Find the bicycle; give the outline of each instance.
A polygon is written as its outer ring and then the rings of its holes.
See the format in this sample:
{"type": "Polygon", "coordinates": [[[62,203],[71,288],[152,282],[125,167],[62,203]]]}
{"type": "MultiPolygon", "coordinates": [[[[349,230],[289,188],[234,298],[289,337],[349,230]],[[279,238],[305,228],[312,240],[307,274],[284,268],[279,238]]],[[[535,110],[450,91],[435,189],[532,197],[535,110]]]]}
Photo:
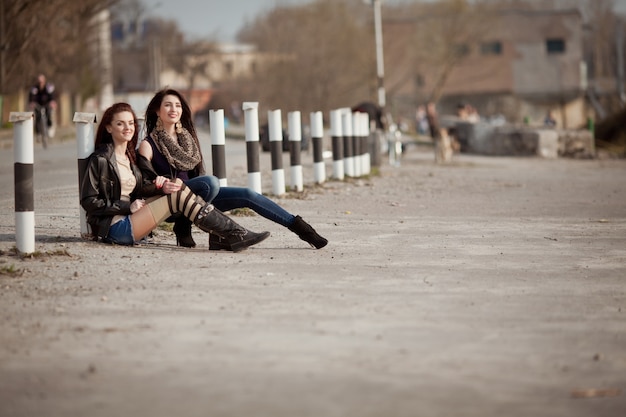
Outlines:
{"type": "Polygon", "coordinates": [[[35,132],[38,143],[40,140],[44,149],[46,149],[48,145],[48,141],[50,137],[49,133],[48,118],[48,109],[44,106],[37,104],[34,110],[35,118],[35,132]]]}

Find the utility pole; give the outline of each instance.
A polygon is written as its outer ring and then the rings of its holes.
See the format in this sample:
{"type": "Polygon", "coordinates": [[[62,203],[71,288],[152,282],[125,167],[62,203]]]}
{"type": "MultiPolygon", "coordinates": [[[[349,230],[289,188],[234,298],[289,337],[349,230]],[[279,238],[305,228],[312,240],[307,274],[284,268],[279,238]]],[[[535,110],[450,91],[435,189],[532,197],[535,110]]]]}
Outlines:
{"type": "Polygon", "coordinates": [[[113,85],[112,54],[112,49],[110,31],[110,13],[108,9],[104,9],[95,16],[98,27],[98,58],[101,71],[101,89],[99,97],[99,102],[100,110],[104,110],[114,103],[113,85]]]}
{"type": "Polygon", "coordinates": [[[374,16],[375,42],[377,69],[377,85],[378,105],[383,109],[386,104],[386,98],[384,84],[384,67],[383,46],[382,29],[381,6],[382,0],[363,0],[363,3],[373,6],[374,16]]]}
{"type": "Polygon", "coordinates": [[[378,101],[379,106],[384,109],[386,102],[386,97],[384,85],[384,67],[383,44],[382,29],[381,6],[382,0],[372,0],[374,11],[375,37],[376,50],[377,70],[378,101]]]}
{"type": "Polygon", "coordinates": [[[162,60],[160,44],[159,40],[155,39],[151,41],[149,49],[149,55],[150,71],[149,88],[155,91],[159,90],[161,87],[161,82],[162,60]]]}
{"type": "Polygon", "coordinates": [[[626,95],[624,89],[624,35],[623,24],[620,20],[617,24],[616,39],[617,68],[617,88],[620,101],[624,104],[626,103],[626,95]]]}
{"type": "MultiPolygon", "coordinates": [[[[5,4],[4,0],[0,0],[0,94],[4,94],[5,80],[6,76],[5,72],[6,46],[7,43],[5,35],[5,4]]],[[[1,120],[1,114],[0,117],[1,120]]]]}
{"type": "MultiPolygon", "coordinates": [[[[382,27],[381,6],[382,0],[363,0],[364,3],[369,4],[373,6],[374,18],[375,42],[377,69],[377,85],[378,105],[384,121],[385,116],[386,97],[384,85],[384,65],[383,46],[382,27]]],[[[369,143],[373,166],[380,166],[380,157],[382,146],[383,136],[383,132],[377,128],[373,135],[370,135],[370,143],[369,143]]],[[[370,119],[370,126],[372,122],[370,119]]]]}

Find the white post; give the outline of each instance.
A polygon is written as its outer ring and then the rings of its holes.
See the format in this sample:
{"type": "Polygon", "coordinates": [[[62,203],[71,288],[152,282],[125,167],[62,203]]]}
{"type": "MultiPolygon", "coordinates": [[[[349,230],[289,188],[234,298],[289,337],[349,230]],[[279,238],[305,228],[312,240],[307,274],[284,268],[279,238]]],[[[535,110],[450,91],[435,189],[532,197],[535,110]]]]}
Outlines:
{"type": "Polygon", "coordinates": [[[75,112],[73,120],[76,127],[78,174],[79,200],[80,234],[82,238],[91,238],[92,234],[86,219],[86,213],[80,204],[80,193],[83,180],[88,164],[88,159],[94,150],[95,142],[95,129],[96,117],[94,113],[85,113],[75,112]]]}
{"type": "Polygon", "coordinates": [[[312,145],[313,145],[314,181],[318,184],[322,184],[325,180],[326,177],[325,166],[323,158],[323,138],[324,134],[323,125],[323,116],[321,111],[312,112],[310,117],[312,145]]]}
{"type": "Polygon", "coordinates": [[[343,180],[344,178],[343,144],[342,129],[341,110],[337,109],[330,112],[330,123],[332,144],[333,160],[333,179],[343,180]]]}
{"type": "Polygon", "coordinates": [[[369,175],[371,172],[371,155],[369,151],[370,147],[369,148],[370,126],[369,115],[363,111],[361,118],[364,150],[362,167],[364,175],[369,175]]]}
{"type": "Polygon", "coordinates": [[[355,177],[360,177],[362,174],[362,160],[361,137],[362,134],[361,129],[361,112],[353,112],[352,115],[352,122],[354,153],[354,173],[355,177]]]}
{"type": "Polygon", "coordinates": [[[225,155],[225,138],[224,115],[223,109],[217,110],[210,110],[209,114],[210,124],[210,132],[213,168],[213,173],[219,180],[220,186],[227,186],[227,181],[225,155]]]}
{"type": "Polygon", "coordinates": [[[259,130],[258,107],[258,102],[244,102],[242,106],[244,113],[245,136],[247,151],[247,156],[248,172],[247,176],[248,184],[248,188],[262,195],[262,187],[259,156],[259,130]]]}
{"type": "Polygon", "coordinates": [[[291,185],[294,190],[299,192],[303,191],[303,174],[301,162],[301,113],[298,111],[288,112],[288,127],[290,147],[290,159],[291,185]]]}
{"type": "Polygon", "coordinates": [[[354,150],[352,144],[352,138],[353,134],[352,127],[352,113],[350,108],[342,109],[341,117],[342,123],[342,130],[344,142],[344,167],[346,176],[355,177],[354,150]]]}
{"type": "Polygon", "coordinates": [[[9,121],[13,123],[14,137],[14,148],[15,218],[16,222],[15,227],[16,245],[18,252],[27,254],[35,252],[35,230],[33,176],[34,170],[34,147],[33,112],[10,112],[9,121]]]}
{"type": "Polygon", "coordinates": [[[273,192],[275,196],[280,196],[286,193],[285,180],[282,158],[282,145],[283,139],[281,109],[272,111],[268,111],[268,117],[269,133],[272,168],[272,174],[273,192]]]}

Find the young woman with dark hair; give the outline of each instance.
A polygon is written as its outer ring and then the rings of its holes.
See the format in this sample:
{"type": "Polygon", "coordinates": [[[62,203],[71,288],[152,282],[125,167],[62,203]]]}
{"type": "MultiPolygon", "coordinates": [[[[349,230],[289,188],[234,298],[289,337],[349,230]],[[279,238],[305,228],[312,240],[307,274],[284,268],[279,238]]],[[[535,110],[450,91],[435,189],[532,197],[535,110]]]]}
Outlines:
{"type": "MultiPolygon", "coordinates": [[[[147,107],[145,118],[147,136],[139,145],[140,166],[147,177],[162,176],[181,179],[192,191],[222,211],[247,207],[264,217],[289,229],[317,250],[327,245],[328,241],[317,233],[312,227],[299,216],[293,215],[265,196],[245,187],[220,187],[218,178],[206,175],[198,136],[194,126],[190,107],[181,93],[173,89],[163,89],[155,94],[147,107]]],[[[191,247],[195,246],[191,231],[192,223],[185,217],[179,216],[175,218],[174,231],[179,245],[191,247]]],[[[211,234],[209,241],[210,250],[231,250],[230,245],[216,234],[211,234]]]]}

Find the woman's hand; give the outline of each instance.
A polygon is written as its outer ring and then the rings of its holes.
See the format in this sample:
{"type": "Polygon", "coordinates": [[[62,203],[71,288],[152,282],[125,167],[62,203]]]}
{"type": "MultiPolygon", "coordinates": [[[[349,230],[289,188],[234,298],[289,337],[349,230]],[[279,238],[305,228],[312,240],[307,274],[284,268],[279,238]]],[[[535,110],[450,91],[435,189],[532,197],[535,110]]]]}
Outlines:
{"type": "MultiPolygon", "coordinates": [[[[165,177],[165,181],[163,182],[161,187],[164,194],[170,194],[178,191],[181,189],[181,185],[177,182],[173,182],[166,178],[165,177]]],[[[157,177],[157,181],[158,179],[160,177],[157,177]]]]}
{"type": "Polygon", "coordinates": [[[135,200],[131,203],[130,208],[131,214],[136,212],[140,209],[146,205],[145,200],[141,199],[136,199],[138,200],[135,200]]]}
{"type": "Polygon", "coordinates": [[[167,178],[163,176],[157,176],[155,180],[153,181],[157,189],[161,189],[166,181],[169,181],[168,178],[167,178]]]}

